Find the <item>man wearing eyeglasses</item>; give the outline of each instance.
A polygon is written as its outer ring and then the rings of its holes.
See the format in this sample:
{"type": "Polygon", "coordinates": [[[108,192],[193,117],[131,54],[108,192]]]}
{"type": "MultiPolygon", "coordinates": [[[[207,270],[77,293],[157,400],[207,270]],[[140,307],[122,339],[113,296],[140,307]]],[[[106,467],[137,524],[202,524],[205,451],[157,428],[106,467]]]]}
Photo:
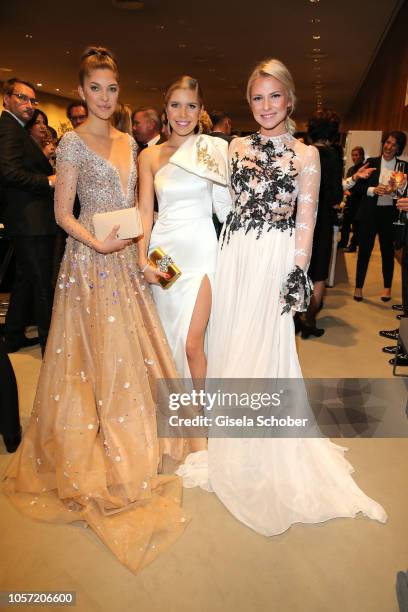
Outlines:
{"type": "Polygon", "coordinates": [[[51,166],[41,150],[24,127],[32,115],[37,104],[35,88],[28,82],[13,78],[5,83],[3,103],[4,110],[0,118],[0,179],[2,184],[4,197],[4,224],[7,235],[13,242],[16,259],[16,269],[9,307],[5,322],[4,337],[7,352],[14,352],[24,347],[40,342],[42,352],[44,352],[51,316],[53,293],[51,281],[53,253],[56,228],[53,205],[53,189],[56,181],[51,166]],[[38,339],[30,339],[25,336],[25,329],[28,313],[33,304],[38,329],[38,339]]]}

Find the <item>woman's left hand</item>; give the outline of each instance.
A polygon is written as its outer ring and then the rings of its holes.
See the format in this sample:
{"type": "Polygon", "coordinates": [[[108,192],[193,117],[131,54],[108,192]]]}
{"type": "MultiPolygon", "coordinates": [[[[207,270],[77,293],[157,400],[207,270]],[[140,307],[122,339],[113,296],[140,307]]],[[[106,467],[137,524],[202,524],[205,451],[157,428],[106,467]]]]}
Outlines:
{"type": "Polygon", "coordinates": [[[149,284],[152,284],[159,285],[159,278],[161,277],[166,279],[170,279],[170,275],[164,272],[162,272],[156,268],[150,265],[149,265],[144,269],[143,274],[146,280],[149,284]]]}

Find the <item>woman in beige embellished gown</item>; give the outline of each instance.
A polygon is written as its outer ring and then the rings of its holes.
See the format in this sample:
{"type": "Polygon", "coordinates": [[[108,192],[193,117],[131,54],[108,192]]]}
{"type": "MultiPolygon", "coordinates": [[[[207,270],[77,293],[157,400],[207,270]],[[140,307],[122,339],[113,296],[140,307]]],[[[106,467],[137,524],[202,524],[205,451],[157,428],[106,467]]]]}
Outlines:
{"type": "Polygon", "coordinates": [[[118,95],[118,75],[116,62],[108,51],[98,48],[88,50],[83,56],[80,72],[80,96],[88,102],[89,118],[78,130],[65,135],[57,150],[56,220],[69,235],[57,285],[51,328],[30,423],[22,442],[6,474],[3,490],[19,509],[36,519],[62,522],[85,521],[126,566],[135,572],[150,562],[182,533],[188,520],[181,509],[181,483],[175,475],[158,475],[158,468],[164,451],[177,460],[183,456],[183,440],[158,445],[155,408],[155,384],[158,378],[177,378],[176,370],[149,289],[137,267],[136,247],[132,242],[116,239],[117,226],[102,243],[93,236],[93,214],[135,206],[136,150],[133,138],[112,128],[110,119],[115,109],[118,95]],[[81,214],[78,222],[71,213],[76,191],[81,201],[81,214]]]}

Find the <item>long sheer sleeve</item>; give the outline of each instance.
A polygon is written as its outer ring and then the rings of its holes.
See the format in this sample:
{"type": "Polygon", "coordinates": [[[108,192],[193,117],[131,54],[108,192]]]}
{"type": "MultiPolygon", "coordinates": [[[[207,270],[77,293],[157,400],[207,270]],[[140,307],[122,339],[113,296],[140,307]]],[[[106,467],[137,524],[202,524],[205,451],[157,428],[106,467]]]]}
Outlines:
{"type": "Polygon", "coordinates": [[[291,310],[300,311],[307,310],[313,288],[311,281],[307,275],[308,268],[310,261],[313,242],[313,236],[316,219],[320,182],[320,164],[318,150],[312,146],[308,146],[299,176],[296,222],[295,229],[295,265],[284,282],[281,292],[282,314],[291,310]]]}
{"type": "Polygon", "coordinates": [[[220,223],[224,223],[228,215],[232,209],[232,200],[230,192],[228,186],[225,186],[214,183],[213,186],[213,209],[220,223]]]}
{"type": "Polygon", "coordinates": [[[74,133],[67,133],[61,140],[57,150],[57,176],[55,188],[54,211],[57,224],[61,227],[71,236],[77,240],[96,250],[99,243],[96,239],[73,215],[73,208],[77,189],[77,185],[81,161],[80,151],[74,133]]]}

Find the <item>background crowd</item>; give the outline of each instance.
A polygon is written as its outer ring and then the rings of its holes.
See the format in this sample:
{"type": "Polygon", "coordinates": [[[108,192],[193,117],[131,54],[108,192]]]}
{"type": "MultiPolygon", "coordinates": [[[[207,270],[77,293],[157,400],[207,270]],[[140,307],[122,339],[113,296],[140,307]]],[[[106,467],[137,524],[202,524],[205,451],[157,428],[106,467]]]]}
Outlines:
{"type": "MultiPolygon", "coordinates": [[[[52,204],[55,179],[55,164],[58,133],[49,123],[47,116],[39,107],[33,84],[14,78],[6,82],[4,88],[4,110],[0,119],[1,217],[6,234],[14,248],[15,270],[9,305],[2,334],[1,350],[4,367],[10,369],[6,355],[39,342],[44,354],[51,315],[54,287],[65,246],[66,235],[55,223],[52,204]],[[38,337],[27,337],[25,330],[30,323],[38,326],[38,337]]],[[[309,120],[307,133],[296,133],[296,137],[318,148],[321,166],[321,181],[318,209],[309,274],[314,284],[313,295],[307,312],[297,314],[295,320],[296,329],[305,340],[310,336],[320,337],[326,331],[315,322],[323,306],[332,253],[333,227],[342,225],[338,246],[346,253],[358,252],[354,300],[363,302],[363,286],[375,240],[378,235],[381,252],[384,289],[380,297],[383,302],[390,301],[395,258],[401,266],[403,278],[402,303],[392,305],[398,319],[408,316],[407,289],[407,248],[406,215],[402,213],[403,232],[395,224],[399,213],[394,203],[404,190],[397,191],[393,182],[400,155],[406,144],[406,135],[398,130],[383,134],[381,156],[365,160],[364,148],[357,146],[352,151],[352,167],[344,169],[339,116],[332,108],[314,111],[309,120]]],[[[111,121],[117,129],[133,136],[139,151],[163,143],[169,135],[166,117],[157,109],[148,105],[132,110],[128,105],[119,103],[111,121]]],[[[201,115],[199,131],[231,141],[234,137],[231,118],[226,111],[216,110],[201,115]]],[[[384,351],[391,354],[390,365],[408,366],[408,355],[402,347],[397,354],[398,324],[394,330],[380,330],[379,334],[396,343],[384,347],[384,351]]],[[[85,101],[70,102],[66,112],[73,130],[86,120],[88,114],[85,101]]],[[[2,426],[8,448],[13,451],[19,439],[15,424],[2,426]]],[[[74,214],[79,217],[80,201],[76,198],[74,214]]],[[[219,235],[221,226],[214,214],[214,224],[219,235]]],[[[403,161],[400,170],[407,174],[407,165],[403,161]]],[[[158,210],[155,198],[155,215],[158,210]]]]}

